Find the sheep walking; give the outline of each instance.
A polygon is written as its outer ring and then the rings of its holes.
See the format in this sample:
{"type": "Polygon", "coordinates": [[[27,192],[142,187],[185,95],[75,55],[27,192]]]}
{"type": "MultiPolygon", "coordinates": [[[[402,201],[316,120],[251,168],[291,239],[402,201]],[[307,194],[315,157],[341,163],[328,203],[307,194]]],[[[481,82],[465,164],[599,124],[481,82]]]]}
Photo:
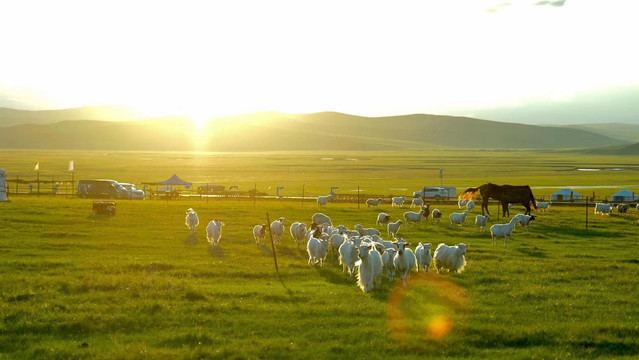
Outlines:
{"type": "Polygon", "coordinates": [[[532,222],[536,219],[535,215],[518,214],[514,216],[512,220],[514,220],[516,224],[520,224],[521,226],[527,230],[529,229],[532,222]]]}
{"type": "Polygon", "coordinates": [[[392,200],[392,207],[403,207],[403,204],[406,198],[406,196],[402,196],[398,197],[393,197],[392,200]]]}
{"type": "Polygon", "coordinates": [[[363,292],[367,293],[381,285],[382,265],[382,261],[381,256],[372,244],[364,243],[359,248],[358,256],[360,260],[357,261],[358,265],[357,284],[363,292]]]}
{"type": "Polygon", "coordinates": [[[462,213],[453,213],[449,215],[451,225],[458,224],[459,224],[462,228],[465,221],[470,210],[466,210],[462,213]]]}
{"type": "Polygon", "coordinates": [[[332,226],[333,225],[331,219],[326,215],[322,213],[315,213],[312,217],[311,222],[317,224],[328,224],[332,226]]]}
{"type": "Polygon", "coordinates": [[[394,247],[385,249],[382,255],[382,259],[383,267],[386,271],[386,276],[388,280],[392,282],[394,279],[396,270],[393,262],[397,249],[395,245],[392,246],[394,247]]]}
{"type": "Polygon", "coordinates": [[[611,212],[614,207],[615,206],[611,204],[597,203],[595,205],[594,213],[597,214],[606,215],[610,215],[611,212]]]}
{"type": "Polygon", "coordinates": [[[207,239],[210,245],[217,246],[219,241],[221,237],[221,228],[225,225],[222,221],[216,220],[212,220],[208,225],[206,229],[207,235],[207,239]]]}
{"type": "Polygon", "coordinates": [[[377,226],[384,225],[388,224],[390,220],[390,216],[388,214],[384,213],[380,213],[377,218],[376,223],[377,226]]]}
{"type": "Polygon", "coordinates": [[[416,248],[415,253],[416,260],[417,266],[417,271],[420,271],[420,266],[423,270],[424,274],[426,274],[430,265],[432,261],[432,256],[430,251],[431,249],[431,243],[422,243],[420,242],[416,248]]]}
{"type": "Polygon", "coordinates": [[[393,237],[394,238],[398,237],[397,236],[398,231],[403,222],[402,220],[398,220],[395,222],[388,223],[387,228],[387,233],[388,235],[393,237]]]}
{"type": "Polygon", "coordinates": [[[434,222],[439,223],[441,219],[442,215],[441,211],[438,209],[433,209],[432,214],[433,215],[431,215],[434,222]]]}
{"type": "Polygon", "coordinates": [[[464,199],[459,199],[458,202],[458,208],[460,208],[460,209],[464,207],[466,207],[466,206],[468,202],[468,200],[464,199]]]}
{"type": "Polygon", "coordinates": [[[318,206],[326,206],[329,200],[335,200],[336,197],[335,196],[332,192],[331,194],[324,196],[318,196],[317,198],[317,202],[318,206]]]}
{"type": "Polygon", "coordinates": [[[344,234],[335,233],[330,235],[328,239],[330,246],[331,254],[331,258],[332,260],[334,254],[348,238],[344,234]]]}
{"type": "Polygon", "coordinates": [[[425,216],[427,208],[422,206],[421,211],[418,213],[410,211],[403,214],[404,219],[406,220],[406,224],[414,223],[418,223],[422,221],[425,216]]]}
{"type": "Polygon", "coordinates": [[[329,244],[328,240],[323,239],[314,237],[310,237],[310,238],[307,244],[307,249],[309,256],[308,264],[314,265],[318,262],[323,268],[324,262],[328,252],[329,244]]]}
{"type": "Polygon", "coordinates": [[[284,224],[285,218],[282,217],[277,220],[273,221],[270,226],[271,235],[273,236],[273,240],[275,244],[275,245],[279,245],[281,241],[281,239],[284,233],[284,224]]]}
{"type": "Polygon", "coordinates": [[[486,215],[477,215],[475,218],[475,225],[479,227],[481,232],[485,232],[487,223],[489,219],[490,215],[488,214],[486,215]]]}
{"type": "Polygon", "coordinates": [[[381,198],[375,199],[370,198],[366,200],[366,203],[368,207],[372,207],[370,206],[377,207],[382,201],[382,199],[381,198]]]}
{"type": "Polygon", "coordinates": [[[538,202],[537,205],[537,210],[539,211],[543,210],[544,212],[548,210],[551,203],[552,202],[538,202]]]}
{"type": "Polygon", "coordinates": [[[340,255],[339,257],[339,261],[343,268],[344,273],[348,268],[350,276],[354,276],[356,266],[355,265],[358,260],[359,245],[353,240],[346,241],[340,246],[338,251],[340,255]]]}
{"type": "Polygon", "coordinates": [[[435,262],[435,267],[438,273],[444,270],[448,270],[450,272],[459,273],[463,271],[466,264],[465,255],[468,245],[461,243],[454,246],[448,246],[442,243],[440,243],[436,249],[433,257],[435,262]]]}
{"type": "Polygon", "coordinates": [[[420,207],[424,205],[424,199],[420,197],[415,197],[417,198],[413,198],[410,208],[416,207],[420,207]]]}
{"type": "Polygon", "coordinates": [[[619,204],[618,203],[617,208],[618,213],[622,214],[623,213],[627,213],[629,206],[628,204],[619,204]]]}
{"type": "Polygon", "coordinates": [[[471,200],[466,204],[467,208],[468,211],[472,211],[472,210],[475,206],[475,202],[472,200],[471,200]]]}
{"type": "Polygon", "coordinates": [[[355,227],[355,228],[359,233],[360,236],[371,235],[381,235],[380,231],[374,228],[364,228],[361,224],[357,224],[355,227]]]}
{"type": "Polygon", "coordinates": [[[397,247],[397,252],[394,257],[393,263],[403,282],[403,286],[407,286],[409,275],[410,277],[410,271],[415,267],[416,263],[416,259],[415,255],[411,249],[407,247],[411,245],[410,243],[406,243],[403,239],[399,239],[396,243],[397,247]]]}
{"type": "Polygon", "coordinates": [[[265,238],[267,226],[266,224],[261,224],[263,225],[255,225],[253,228],[253,233],[255,241],[258,246],[263,244],[265,238]]]}
{"type": "Polygon", "coordinates": [[[296,247],[298,250],[300,246],[300,242],[305,240],[307,235],[307,228],[306,224],[298,222],[294,222],[290,227],[290,233],[296,243],[296,247]]]}
{"type": "Polygon", "coordinates": [[[194,234],[195,230],[195,229],[199,224],[199,219],[196,212],[191,208],[189,208],[186,213],[185,221],[185,225],[189,228],[190,232],[190,234],[194,234]]]}
{"type": "Polygon", "coordinates": [[[504,247],[506,247],[510,239],[510,237],[517,222],[514,216],[509,223],[505,224],[497,224],[493,225],[490,229],[492,238],[492,245],[495,246],[497,237],[504,237],[504,247]]]}

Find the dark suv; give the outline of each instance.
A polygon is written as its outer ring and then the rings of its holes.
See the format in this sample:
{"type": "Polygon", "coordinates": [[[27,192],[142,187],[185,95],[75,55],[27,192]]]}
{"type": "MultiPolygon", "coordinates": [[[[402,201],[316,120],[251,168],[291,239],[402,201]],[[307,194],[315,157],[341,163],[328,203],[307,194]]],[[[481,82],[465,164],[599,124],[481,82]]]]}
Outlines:
{"type": "Polygon", "coordinates": [[[94,180],[78,180],[77,196],[81,198],[108,198],[112,199],[117,198],[128,198],[128,191],[124,188],[116,180],[100,179],[94,180]]]}

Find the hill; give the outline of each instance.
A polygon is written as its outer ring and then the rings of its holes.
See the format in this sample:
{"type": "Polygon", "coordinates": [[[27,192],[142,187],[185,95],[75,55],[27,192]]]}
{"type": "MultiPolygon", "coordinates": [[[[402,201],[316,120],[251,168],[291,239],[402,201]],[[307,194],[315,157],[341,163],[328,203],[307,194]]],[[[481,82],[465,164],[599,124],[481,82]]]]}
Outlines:
{"type": "Polygon", "coordinates": [[[639,142],[639,125],[624,123],[600,123],[598,124],[580,124],[565,126],[570,128],[583,130],[599,134],[616,139],[629,142],[639,142]]]}
{"type": "Polygon", "coordinates": [[[580,152],[588,154],[601,155],[639,155],[639,143],[635,143],[633,144],[617,146],[603,147],[596,148],[586,149],[579,151],[580,152]]]}
{"type": "Polygon", "coordinates": [[[67,109],[34,111],[5,108],[0,108],[0,127],[30,124],[49,124],[62,121],[75,120],[91,120],[114,121],[124,121],[138,119],[141,117],[132,110],[125,107],[111,106],[106,105],[104,106],[89,106],[67,109]]]}
{"type": "Polygon", "coordinates": [[[497,122],[472,118],[421,114],[371,118],[331,112],[308,114],[257,113],[239,116],[213,118],[205,128],[197,128],[185,117],[172,117],[120,122],[102,121],[64,121],[51,124],[35,125],[21,125],[2,128],[0,135],[0,147],[5,148],[129,150],[218,151],[334,150],[390,150],[460,148],[487,149],[560,149],[625,145],[626,142],[583,130],[497,122]]]}

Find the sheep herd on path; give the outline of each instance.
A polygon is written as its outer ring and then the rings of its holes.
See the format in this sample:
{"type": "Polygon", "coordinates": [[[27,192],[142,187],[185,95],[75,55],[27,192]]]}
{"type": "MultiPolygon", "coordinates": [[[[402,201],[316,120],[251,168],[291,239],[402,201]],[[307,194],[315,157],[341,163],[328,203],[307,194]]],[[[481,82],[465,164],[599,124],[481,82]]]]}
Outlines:
{"type": "MultiPolygon", "coordinates": [[[[379,213],[375,222],[376,228],[366,228],[358,223],[352,230],[343,225],[335,226],[329,216],[319,212],[312,216],[310,225],[300,222],[294,222],[289,228],[291,237],[295,240],[297,249],[305,242],[308,255],[308,264],[323,266],[329,251],[333,254],[337,251],[343,272],[347,272],[352,277],[357,277],[357,284],[365,293],[381,286],[382,276],[392,282],[397,275],[402,279],[403,285],[407,285],[411,272],[416,268],[426,273],[432,263],[438,273],[445,271],[459,273],[464,270],[466,263],[465,256],[468,245],[462,243],[452,246],[440,243],[431,256],[431,244],[419,242],[414,251],[410,248],[411,244],[398,236],[399,229],[404,224],[413,226],[430,217],[436,224],[441,220],[442,212],[438,209],[430,210],[430,205],[417,202],[420,212],[408,211],[403,214],[403,218],[391,223],[389,214],[379,213]],[[386,226],[386,234],[393,240],[384,240],[378,227],[386,226]]],[[[504,238],[504,246],[508,246],[512,232],[518,223],[528,230],[536,215],[517,214],[508,223],[491,225],[490,229],[493,247],[497,238],[504,238]]],[[[253,236],[258,246],[264,244],[267,229],[271,233],[275,245],[279,245],[285,232],[285,218],[281,217],[270,224],[258,224],[253,226],[253,236]]],[[[476,205],[474,201],[459,200],[458,206],[462,211],[449,214],[450,226],[463,227],[467,217],[476,205]]],[[[206,229],[207,239],[211,246],[217,246],[221,236],[223,222],[215,219],[210,221],[206,229]]],[[[197,213],[192,209],[187,209],[185,223],[192,235],[199,223],[197,213]]],[[[490,215],[476,215],[475,224],[481,232],[485,232],[490,215]]],[[[392,207],[402,207],[405,197],[393,198],[392,207]]],[[[368,199],[366,203],[373,207],[379,205],[381,199],[368,199]]],[[[542,209],[547,211],[549,203],[540,203],[542,209]]],[[[601,212],[600,207],[596,207],[596,212],[601,212]]],[[[411,207],[416,205],[414,201],[411,207]]]]}

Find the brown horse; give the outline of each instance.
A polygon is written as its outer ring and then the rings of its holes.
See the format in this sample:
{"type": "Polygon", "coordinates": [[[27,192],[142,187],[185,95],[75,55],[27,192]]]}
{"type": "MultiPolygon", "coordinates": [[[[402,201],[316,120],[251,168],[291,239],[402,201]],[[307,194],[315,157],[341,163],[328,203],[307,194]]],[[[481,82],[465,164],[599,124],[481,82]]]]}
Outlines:
{"type": "Polygon", "coordinates": [[[495,185],[497,184],[488,183],[475,188],[469,188],[460,195],[459,198],[469,200],[476,198],[478,194],[481,195],[482,201],[482,214],[484,214],[484,209],[489,215],[488,206],[488,201],[490,197],[501,202],[503,214],[504,217],[509,216],[508,203],[521,203],[526,209],[526,214],[529,215],[531,210],[530,205],[531,201],[535,209],[537,209],[537,205],[535,199],[529,186],[495,185]]]}

